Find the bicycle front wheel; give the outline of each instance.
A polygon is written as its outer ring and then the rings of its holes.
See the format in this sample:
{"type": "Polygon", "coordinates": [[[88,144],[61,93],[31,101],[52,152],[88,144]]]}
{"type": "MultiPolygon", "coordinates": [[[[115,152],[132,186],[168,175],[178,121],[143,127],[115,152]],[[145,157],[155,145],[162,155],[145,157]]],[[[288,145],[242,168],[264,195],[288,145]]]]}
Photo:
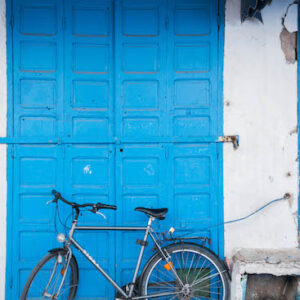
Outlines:
{"type": "Polygon", "coordinates": [[[229,300],[229,276],[227,270],[218,257],[209,250],[203,247],[191,244],[174,244],[164,248],[170,257],[169,264],[158,254],[153,257],[144,273],[141,284],[141,289],[140,291],[142,296],[149,296],[148,300],[155,299],[168,299],[172,300],[179,299],[203,299],[229,300]]]}
{"type": "Polygon", "coordinates": [[[62,253],[57,252],[55,253],[50,253],[43,258],[36,266],[31,273],[24,287],[20,300],[56,299],[61,300],[71,300],[75,298],[78,284],[78,271],[77,262],[73,256],[67,269],[67,257],[62,253]]]}

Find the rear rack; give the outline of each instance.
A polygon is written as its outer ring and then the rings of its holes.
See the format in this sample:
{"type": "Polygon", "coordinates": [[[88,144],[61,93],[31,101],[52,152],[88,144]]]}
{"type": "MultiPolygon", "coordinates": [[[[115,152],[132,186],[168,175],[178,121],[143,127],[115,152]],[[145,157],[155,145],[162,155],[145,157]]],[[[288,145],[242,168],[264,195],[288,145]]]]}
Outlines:
{"type": "Polygon", "coordinates": [[[211,239],[206,237],[200,237],[196,236],[188,237],[178,237],[170,236],[172,237],[167,237],[165,233],[162,233],[163,237],[165,241],[176,242],[183,242],[187,240],[200,240],[205,243],[207,242],[210,246],[211,244],[211,239]]]}

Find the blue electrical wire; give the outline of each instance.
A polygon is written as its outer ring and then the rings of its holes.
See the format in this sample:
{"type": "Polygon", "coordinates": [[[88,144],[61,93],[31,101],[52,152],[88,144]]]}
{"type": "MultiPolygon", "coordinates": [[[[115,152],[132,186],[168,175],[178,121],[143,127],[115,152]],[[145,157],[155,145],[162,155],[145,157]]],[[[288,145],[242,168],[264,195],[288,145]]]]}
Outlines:
{"type": "MultiPolygon", "coordinates": [[[[235,219],[228,221],[223,222],[219,224],[214,225],[201,229],[201,232],[212,229],[213,228],[217,228],[225,225],[234,223],[242,221],[247,219],[254,215],[263,210],[267,207],[277,202],[289,199],[291,198],[291,195],[288,193],[286,193],[283,197],[272,200],[262,206],[253,212],[243,217],[236,219],[235,219]]],[[[192,234],[195,234],[195,231],[191,230],[184,230],[182,231],[186,232],[185,236],[192,234]]]]}
{"type": "Polygon", "coordinates": [[[253,212],[243,217],[236,219],[235,219],[228,221],[223,222],[217,225],[213,225],[204,229],[204,230],[209,229],[216,227],[224,226],[225,225],[234,223],[242,221],[249,218],[254,215],[263,210],[267,207],[276,202],[277,202],[289,199],[291,196],[290,194],[286,193],[283,197],[275,199],[271,201],[270,201],[253,212]]]}

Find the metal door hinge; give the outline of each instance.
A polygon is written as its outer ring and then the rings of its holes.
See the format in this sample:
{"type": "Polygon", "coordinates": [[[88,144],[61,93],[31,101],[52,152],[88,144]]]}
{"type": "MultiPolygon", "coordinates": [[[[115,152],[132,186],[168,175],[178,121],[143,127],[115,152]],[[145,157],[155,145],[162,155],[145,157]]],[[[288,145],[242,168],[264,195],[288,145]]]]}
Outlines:
{"type": "Polygon", "coordinates": [[[13,144],[10,149],[10,154],[12,159],[14,159],[16,155],[15,151],[15,147],[13,144]]]}
{"type": "Polygon", "coordinates": [[[169,155],[169,148],[167,144],[165,147],[165,158],[168,159],[169,155]]]}
{"type": "Polygon", "coordinates": [[[62,150],[62,158],[65,159],[65,150],[66,152],[65,147],[64,145],[60,146],[63,148],[61,148],[62,150]]]}
{"type": "Polygon", "coordinates": [[[218,142],[227,143],[232,143],[235,150],[239,147],[239,136],[237,135],[234,135],[230,136],[220,136],[218,140],[218,142]]]}
{"type": "Polygon", "coordinates": [[[11,15],[10,23],[12,30],[14,26],[14,17],[15,16],[11,15]]]}
{"type": "Polygon", "coordinates": [[[165,27],[167,31],[169,28],[169,19],[167,16],[165,19],[165,27]]]}
{"type": "Polygon", "coordinates": [[[62,20],[62,29],[65,30],[66,28],[66,17],[63,17],[62,20]]]}

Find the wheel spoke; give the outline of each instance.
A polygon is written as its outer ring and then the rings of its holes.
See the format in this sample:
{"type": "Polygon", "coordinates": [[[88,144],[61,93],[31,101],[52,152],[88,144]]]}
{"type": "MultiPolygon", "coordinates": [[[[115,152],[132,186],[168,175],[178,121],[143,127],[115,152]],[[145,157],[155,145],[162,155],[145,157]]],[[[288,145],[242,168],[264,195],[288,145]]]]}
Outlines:
{"type": "Polygon", "coordinates": [[[220,275],[221,274],[225,272],[225,270],[223,271],[219,273],[219,272],[214,274],[200,279],[193,283],[192,286],[196,285],[208,279],[210,279],[220,275]]]}
{"type": "MultiPolygon", "coordinates": [[[[192,286],[196,280],[197,280],[203,269],[206,262],[206,260],[204,259],[200,268],[196,276],[195,277],[194,281],[192,282],[192,286]]],[[[201,257],[200,258],[201,260],[201,257]]]]}
{"type": "Polygon", "coordinates": [[[184,286],[180,285],[173,273],[164,268],[164,262],[160,257],[148,267],[150,269],[146,271],[147,275],[142,284],[143,288],[142,295],[149,296],[149,300],[153,298],[158,299],[200,299],[204,300],[208,299],[227,300],[228,290],[228,284],[222,273],[227,271],[223,269],[220,270],[217,263],[207,255],[203,254],[200,247],[191,246],[191,250],[188,246],[182,245],[184,246],[173,246],[174,251],[169,251],[170,260],[173,264],[174,270],[179,278],[184,284],[184,286]],[[170,291],[176,293],[173,297],[161,296],[154,297],[157,294],[170,291]]]}
{"type": "Polygon", "coordinates": [[[187,274],[187,278],[189,278],[189,276],[194,260],[195,254],[193,254],[193,256],[189,269],[187,274]]]}

